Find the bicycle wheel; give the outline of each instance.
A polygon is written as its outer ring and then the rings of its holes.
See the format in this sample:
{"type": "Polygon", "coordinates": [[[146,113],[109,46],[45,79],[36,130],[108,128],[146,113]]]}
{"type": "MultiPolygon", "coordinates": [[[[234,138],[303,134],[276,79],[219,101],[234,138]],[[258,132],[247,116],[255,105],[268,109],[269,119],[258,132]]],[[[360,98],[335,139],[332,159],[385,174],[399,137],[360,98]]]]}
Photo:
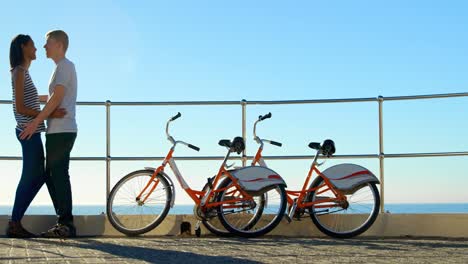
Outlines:
{"type": "MultiPolygon", "coordinates": [[[[380,204],[380,198],[378,190],[375,183],[368,183],[349,193],[346,193],[347,203],[341,204],[334,202],[329,202],[319,203],[309,208],[310,217],[319,230],[329,236],[337,238],[350,238],[358,235],[366,231],[374,222],[378,216],[380,204]],[[326,208],[319,208],[319,206],[331,206],[326,208]]],[[[324,191],[329,188],[321,177],[312,184],[311,188],[320,187],[316,190],[308,194],[308,202],[314,202],[329,198],[335,198],[335,196],[330,190],[324,191]]]]}
{"type": "MultiPolygon", "coordinates": [[[[212,233],[218,236],[224,237],[228,237],[233,235],[231,232],[226,230],[226,229],[220,221],[218,217],[218,208],[213,208],[211,212],[208,212],[205,220],[202,220],[203,225],[212,233]]],[[[257,206],[251,213],[251,217],[250,221],[246,221],[244,229],[250,228],[255,225],[260,218],[263,212],[263,207],[265,203],[265,196],[261,195],[263,196],[254,197],[255,203],[256,201],[257,206]]],[[[229,178],[225,178],[219,186],[226,186],[232,182],[229,178]]],[[[231,194],[230,197],[224,197],[224,199],[232,199],[233,197],[231,194]]],[[[207,190],[209,184],[206,184],[203,190],[207,190]]],[[[216,196],[210,201],[212,202],[216,200],[216,196]]]]}
{"type": "MultiPolygon", "coordinates": [[[[283,218],[287,202],[285,189],[283,185],[278,185],[274,188],[254,195],[252,200],[248,200],[227,204],[223,204],[218,207],[218,217],[223,226],[230,232],[235,235],[248,238],[257,237],[266,234],[275,228],[283,218]]],[[[226,188],[226,190],[220,192],[217,197],[217,202],[231,200],[234,198],[243,198],[236,187],[231,184],[231,179],[227,178],[219,188],[226,188]]]]}
{"type": "MultiPolygon", "coordinates": [[[[167,214],[169,210],[172,197],[172,189],[168,182],[162,174],[157,175],[155,180],[159,181],[156,187],[151,193],[144,203],[135,199],[145,187],[150,180],[154,172],[151,170],[140,170],[131,173],[122,178],[113,188],[109,196],[107,204],[107,215],[110,222],[114,228],[127,235],[132,236],[143,234],[153,229],[160,224],[167,214]]],[[[150,185],[142,196],[142,200],[149,193],[153,185],[150,185]]]]}

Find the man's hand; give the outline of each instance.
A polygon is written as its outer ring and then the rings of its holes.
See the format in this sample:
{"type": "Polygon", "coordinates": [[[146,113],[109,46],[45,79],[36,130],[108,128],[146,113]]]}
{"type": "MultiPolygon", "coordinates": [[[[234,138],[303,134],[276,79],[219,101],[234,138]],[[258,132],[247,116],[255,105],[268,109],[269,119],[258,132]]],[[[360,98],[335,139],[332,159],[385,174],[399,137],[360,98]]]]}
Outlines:
{"type": "Polygon", "coordinates": [[[67,113],[67,111],[63,108],[59,108],[57,109],[53,112],[52,113],[49,117],[54,118],[63,118],[67,113]]]}
{"type": "Polygon", "coordinates": [[[39,126],[40,122],[36,121],[36,119],[34,119],[34,120],[24,126],[22,131],[19,136],[21,140],[29,140],[36,131],[38,126],[39,126]]]}

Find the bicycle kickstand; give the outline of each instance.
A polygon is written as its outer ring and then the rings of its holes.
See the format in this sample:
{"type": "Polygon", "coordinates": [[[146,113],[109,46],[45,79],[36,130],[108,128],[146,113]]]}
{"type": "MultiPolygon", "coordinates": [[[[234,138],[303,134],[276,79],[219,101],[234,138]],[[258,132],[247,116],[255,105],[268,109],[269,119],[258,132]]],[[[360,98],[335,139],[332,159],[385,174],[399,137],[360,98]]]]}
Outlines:
{"type": "Polygon", "coordinates": [[[195,235],[198,237],[202,236],[201,235],[201,228],[200,226],[201,222],[202,221],[198,220],[195,226],[195,235]]]}

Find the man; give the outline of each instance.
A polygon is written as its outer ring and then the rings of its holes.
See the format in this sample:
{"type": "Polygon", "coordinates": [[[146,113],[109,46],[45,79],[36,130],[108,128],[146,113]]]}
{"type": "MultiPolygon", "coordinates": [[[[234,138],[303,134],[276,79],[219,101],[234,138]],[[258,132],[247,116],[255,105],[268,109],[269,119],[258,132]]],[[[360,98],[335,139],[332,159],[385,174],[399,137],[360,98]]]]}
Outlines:
{"type": "Polygon", "coordinates": [[[73,223],[72,206],[72,196],[69,173],[70,153],[73,147],[77,134],[77,127],[75,118],[75,114],[77,93],[77,78],[74,64],[65,57],[69,42],[67,34],[59,29],[46,33],[46,43],[44,47],[46,51],[46,56],[54,61],[56,66],[49,83],[49,99],[46,105],[39,115],[30,123],[28,124],[20,135],[21,140],[30,138],[40,123],[47,119],[46,144],[46,182],[58,219],[56,225],[46,232],[42,233],[42,237],[64,238],[76,236],[76,229],[73,223]],[[67,114],[61,119],[51,118],[50,115],[56,108],[64,108],[67,114]]]}

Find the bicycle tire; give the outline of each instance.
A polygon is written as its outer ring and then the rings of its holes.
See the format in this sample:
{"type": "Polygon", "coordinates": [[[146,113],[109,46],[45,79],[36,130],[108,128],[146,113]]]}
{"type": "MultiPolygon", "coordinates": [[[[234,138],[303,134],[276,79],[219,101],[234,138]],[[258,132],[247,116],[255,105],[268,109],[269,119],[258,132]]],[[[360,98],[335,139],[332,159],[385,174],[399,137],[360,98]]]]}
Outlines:
{"type": "MultiPolygon", "coordinates": [[[[232,237],[233,235],[230,231],[226,230],[226,229],[222,223],[220,222],[218,217],[215,218],[207,219],[202,220],[202,224],[212,233],[218,236],[223,237],[232,237]],[[220,223],[215,223],[217,221],[220,223]]],[[[255,214],[252,218],[247,224],[246,228],[248,229],[254,226],[260,218],[263,212],[263,207],[265,203],[265,198],[266,197],[262,196],[259,207],[255,214]]],[[[232,181],[228,178],[225,178],[221,183],[219,186],[226,186],[232,181]],[[226,184],[225,181],[230,181],[226,184]]],[[[208,188],[208,184],[206,184],[203,189],[204,191],[208,188]]],[[[217,198],[215,196],[213,200],[214,202],[217,198]]]]}
{"type": "MultiPolygon", "coordinates": [[[[363,233],[369,229],[375,221],[379,213],[380,201],[380,196],[377,188],[375,183],[367,183],[363,188],[367,187],[371,190],[374,197],[374,202],[372,207],[372,211],[365,221],[359,226],[351,230],[338,232],[333,230],[324,223],[326,221],[322,221],[319,218],[319,214],[315,211],[313,207],[308,208],[311,219],[318,229],[325,234],[332,237],[339,238],[351,238],[359,235],[363,233]]],[[[314,194],[319,190],[314,190],[308,194],[307,199],[308,203],[314,201],[314,197],[319,197],[314,194]]],[[[320,186],[323,181],[323,177],[313,182],[310,188],[315,188],[320,186]]],[[[362,188],[354,191],[353,193],[347,194],[348,197],[353,195],[359,192],[362,188]]],[[[340,214],[345,215],[345,212],[340,214]]],[[[340,215],[339,213],[334,215],[340,215]]],[[[339,226],[336,223],[335,226],[339,226]]],[[[347,211],[349,208],[345,210],[347,211]]],[[[343,210],[339,211],[343,212],[343,210]]],[[[345,218],[347,217],[340,217],[345,218]]],[[[338,220],[335,221],[338,222],[338,220]]]]}
{"type": "MultiPolygon", "coordinates": [[[[284,185],[278,185],[273,189],[278,192],[281,200],[278,209],[278,211],[271,222],[270,222],[264,227],[260,229],[255,229],[255,226],[258,222],[263,214],[264,206],[262,209],[262,215],[257,215],[258,218],[253,221],[252,222],[253,218],[248,222],[253,225],[246,224],[241,228],[236,228],[231,225],[226,218],[221,205],[218,208],[218,217],[220,221],[226,229],[234,235],[246,238],[252,238],[261,236],[266,234],[274,229],[281,221],[284,215],[286,207],[287,201],[285,187],[284,185]]],[[[226,190],[219,192],[216,202],[221,202],[226,191],[226,190]]],[[[231,179],[227,178],[219,188],[225,188],[231,183],[231,179]]],[[[256,196],[264,196],[267,191],[266,191],[256,196]]]]}
{"type": "MultiPolygon", "coordinates": [[[[171,187],[169,183],[164,176],[160,172],[156,177],[163,186],[162,188],[165,192],[165,199],[164,206],[159,215],[147,225],[143,227],[139,228],[130,228],[124,225],[116,216],[114,209],[116,206],[114,202],[116,195],[125,185],[127,183],[134,178],[141,176],[148,176],[148,181],[155,171],[149,170],[139,170],[130,173],[119,180],[110,193],[108,198],[106,211],[108,219],[111,224],[115,229],[124,234],[128,236],[135,236],[143,234],[148,232],[155,228],[164,220],[168,213],[171,205],[171,201],[173,196],[171,187]]],[[[137,194],[143,189],[142,188],[136,191],[137,194]]],[[[135,214],[130,217],[137,217],[135,214]]]]}

